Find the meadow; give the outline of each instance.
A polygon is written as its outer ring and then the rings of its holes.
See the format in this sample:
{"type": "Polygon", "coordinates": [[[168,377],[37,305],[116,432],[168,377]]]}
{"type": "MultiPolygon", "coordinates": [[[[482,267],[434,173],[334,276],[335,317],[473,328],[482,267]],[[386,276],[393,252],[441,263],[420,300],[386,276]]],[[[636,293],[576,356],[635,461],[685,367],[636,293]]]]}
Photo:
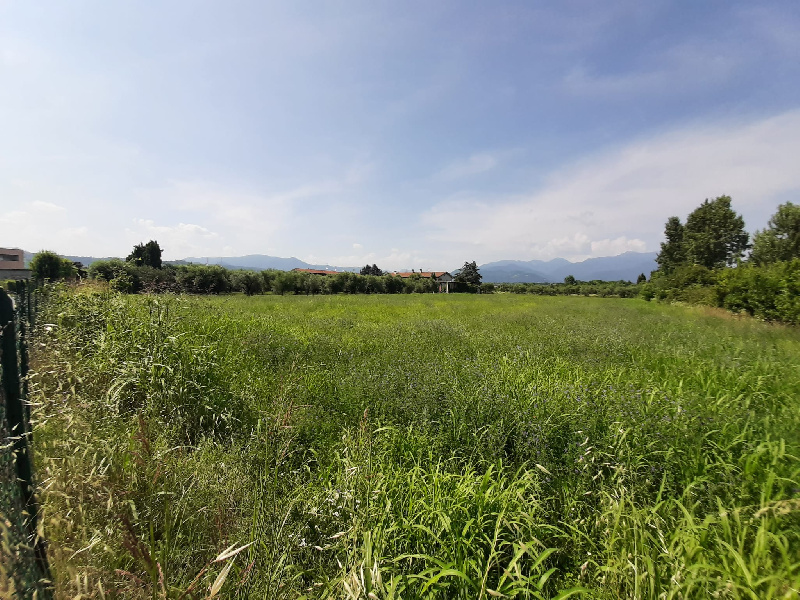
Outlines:
{"type": "Polygon", "coordinates": [[[43,523],[59,598],[440,598],[797,598],[800,578],[800,331],[706,308],[649,303],[638,299],[488,295],[307,296],[124,296],[98,287],[53,292],[39,321],[30,386],[35,418],[34,454],[42,488],[43,523]]]}

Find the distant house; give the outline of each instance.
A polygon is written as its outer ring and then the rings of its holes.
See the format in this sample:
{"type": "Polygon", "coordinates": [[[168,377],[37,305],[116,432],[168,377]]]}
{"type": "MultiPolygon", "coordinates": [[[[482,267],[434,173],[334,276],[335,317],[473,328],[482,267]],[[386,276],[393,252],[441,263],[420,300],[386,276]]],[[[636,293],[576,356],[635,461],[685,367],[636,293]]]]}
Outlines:
{"type": "Polygon", "coordinates": [[[20,249],[14,249],[0,248],[0,280],[20,280],[30,278],[31,274],[30,269],[26,269],[24,263],[24,252],[20,249]]]}
{"type": "Polygon", "coordinates": [[[391,275],[403,278],[409,278],[413,276],[417,276],[428,279],[435,279],[438,284],[438,291],[442,293],[449,293],[454,287],[455,278],[449,272],[433,272],[414,271],[410,272],[396,272],[390,273],[391,275]]]}

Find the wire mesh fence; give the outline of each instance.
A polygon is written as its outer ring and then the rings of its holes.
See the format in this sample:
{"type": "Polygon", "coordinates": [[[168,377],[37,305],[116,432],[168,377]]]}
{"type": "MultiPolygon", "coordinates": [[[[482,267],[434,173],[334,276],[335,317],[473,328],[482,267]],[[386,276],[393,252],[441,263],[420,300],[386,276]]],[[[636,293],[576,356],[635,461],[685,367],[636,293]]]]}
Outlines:
{"type": "Polygon", "coordinates": [[[28,338],[34,326],[39,293],[28,281],[16,282],[13,295],[0,287],[0,414],[0,517],[0,598],[47,599],[52,597],[45,541],[39,524],[39,506],[36,500],[31,447],[32,435],[29,405],[27,401],[28,338]]]}

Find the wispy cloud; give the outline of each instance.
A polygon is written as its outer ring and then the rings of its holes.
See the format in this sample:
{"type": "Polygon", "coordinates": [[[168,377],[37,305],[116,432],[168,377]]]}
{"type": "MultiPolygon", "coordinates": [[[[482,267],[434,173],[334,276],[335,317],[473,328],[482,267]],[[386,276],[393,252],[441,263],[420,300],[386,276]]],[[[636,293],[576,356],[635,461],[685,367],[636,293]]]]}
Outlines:
{"type": "Polygon", "coordinates": [[[179,223],[175,225],[160,225],[150,219],[135,219],[133,227],[125,229],[125,235],[130,246],[153,239],[158,240],[161,247],[169,250],[167,257],[172,258],[206,254],[211,249],[224,250],[224,246],[220,244],[221,236],[217,233],[197,224],[179,223]]]}
{"type": "Polygon", "coordinates": [[[660,55],[652,57],[641,65],[622,72],[608,74],[594,71],[583,65],[574,66],[563,78],[563,89],[571,94],[605,99],[667,93],[671,96],[682,91],[695,93],[700,89],[715,88],[734,77],[742,64],[750,59],[737,48],[725,44],[702,41],[692,41],[666,48],[660,55]]]}
{"type": "Polygon", "coordinates": [[[23,204],[16,210],[6,212],[0,211],[0,230],[4,239],[4,243],[16,247],[21,247],[31,251],[37,251],[42,249],[59,250],[76,247],[75,243],[88,239],[88,228],[84,225],[79,225],[73,215],[69,214],[65,208],[50,202],[40,201],[34,201],[23,204]]]}
{"type": "Polygon", "coordinates": [[[414,268],[425,270],[434,270],[444,268],[453,268],[448,264],[444,266],[441,260],[424,251],[414,250],[406,250],[398,248],[392,248],[388,251],[372,251],[342,254],[321,255],[309,254],[301,256],[302,260],[311,264],[328,264],[347,267],[362,266],[368,264],[375,264],[384,270],[400,270],[414,268]]]}
{"type": "Polygon", "coordinates": [[[31,207],[36,210],[40,211],[49,212],[58,212],[66,210],[65,207],[49,202],[41,201],[35,201],[31,203],[31,207]]]}
{"type": "Polygon", "coordinates": [[[446,166],[436,174],[435,178],[445,181],[451,181],[477,175],[494,169],[499,164],[499,157],[490,153],[479,153],[473,155],[468,158],[452,162],[446,166]]]}
{"type": "MultiPolygon", "coordinates": [[[[589,157],[552,175],[547,184],[535,192],[510,196],[455,197],[438,204],[424,214],[422,222],[431,240],[442,240],[449,244],[469,244],[485,259],[512,257],[545,258],[561,255],[570,258],[614,254],[627,250],[656,249],[666,218],[674,214],[684,216],[706,198],[726,193],[733,196],[735,209],[764,222],[776,205],[776,197],[785,192],[800,189],[800,171],[794,165],[800,149],[800,111],[791,111],[778,116],[745,123],[726,123],[708,127],[690,126],[589,157]]],[[[760,226],[762,222],[751,223],[751,227],[760,226]]]]}

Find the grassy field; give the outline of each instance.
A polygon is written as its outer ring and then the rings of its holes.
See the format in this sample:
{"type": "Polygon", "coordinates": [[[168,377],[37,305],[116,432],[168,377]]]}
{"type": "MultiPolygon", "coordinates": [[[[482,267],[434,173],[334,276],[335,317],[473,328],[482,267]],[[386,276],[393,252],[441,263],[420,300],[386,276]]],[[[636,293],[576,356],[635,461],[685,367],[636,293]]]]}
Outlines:
{"type": "Polygon", "coordinates": [[[43,487],[44,523],[60,597],[120,597],[331,598],[797,598],[800,578],[800,331],[706,310],[621,299],[451,295],[171,298],[79,292],[54,295],[34,353],[35,455],[43,487]]]}

